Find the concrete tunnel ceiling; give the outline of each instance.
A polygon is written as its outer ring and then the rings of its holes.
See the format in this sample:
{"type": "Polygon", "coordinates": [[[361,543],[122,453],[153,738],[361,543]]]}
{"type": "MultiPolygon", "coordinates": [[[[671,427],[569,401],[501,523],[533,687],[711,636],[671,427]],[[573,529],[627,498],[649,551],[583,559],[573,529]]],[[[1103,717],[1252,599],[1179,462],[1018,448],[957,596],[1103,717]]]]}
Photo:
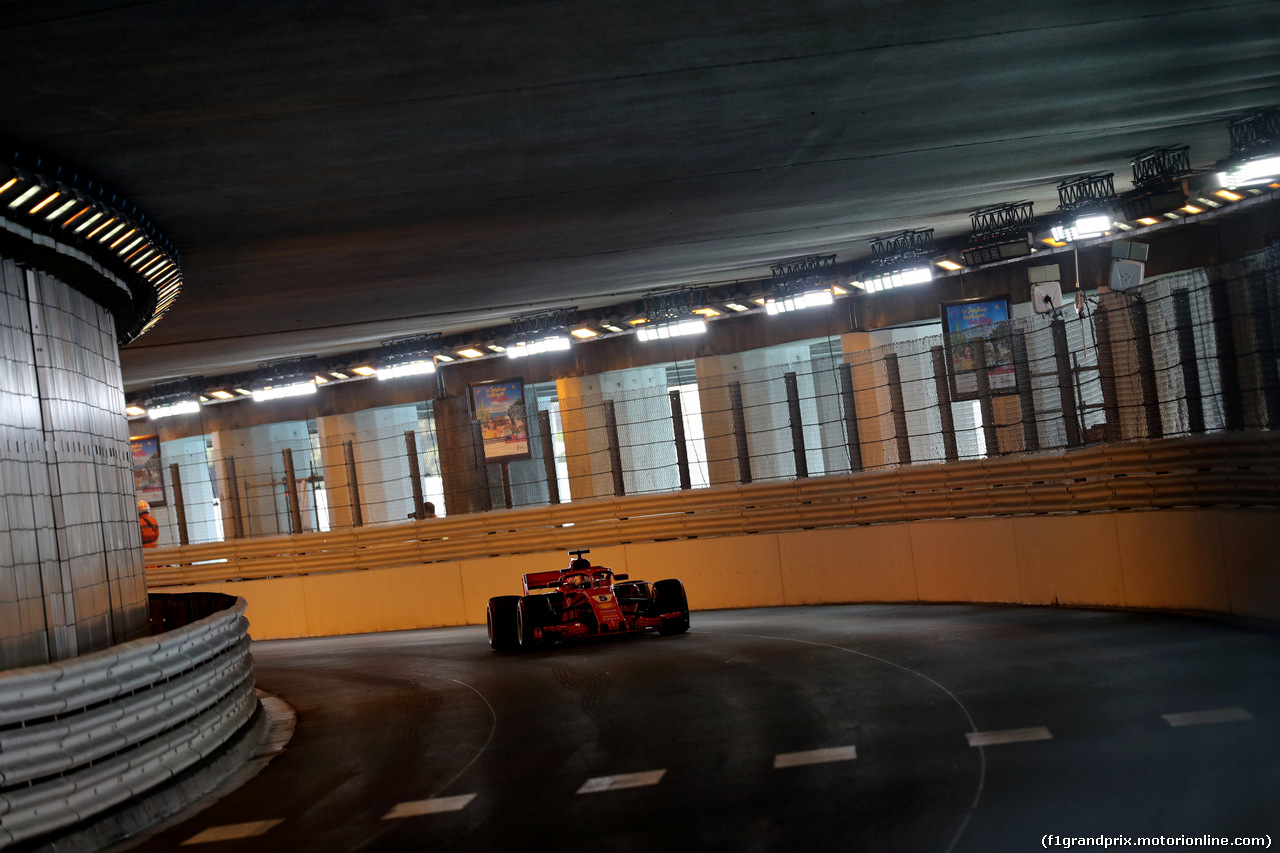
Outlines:
{"type": "Polygon", "coordinates": [[[1117,188],[1128,188],[1130,156],[1147,147],[1190,144],[1193,165],[1209,165],[1229,152],[1228,117],[1280,102],[1280,4],[1273,2],[1081,2],[1048,6],[1015,0],[981,3],[646,0],[642,2],[384,2],[75,2],[8,6],[2,23],[3,133],[58,154],[116,185],[169,235],[183,255],[184,295],[160,324],[121,353],[128,388],[194,374],[216,375],[295,355],[336,353],[398,336],[500,325],[513,314],[560,306],[600,307],[667,287],[766,277],[771,262],[808,253],[838,253],[841,261],[867,256],[867,238],[907,228],[935,227],[940,235],[967,233],[971,209],[1029,198],[1041,213],[1057,207],[1056,182],[1087,172],[1115,171],[1117,188]]]}

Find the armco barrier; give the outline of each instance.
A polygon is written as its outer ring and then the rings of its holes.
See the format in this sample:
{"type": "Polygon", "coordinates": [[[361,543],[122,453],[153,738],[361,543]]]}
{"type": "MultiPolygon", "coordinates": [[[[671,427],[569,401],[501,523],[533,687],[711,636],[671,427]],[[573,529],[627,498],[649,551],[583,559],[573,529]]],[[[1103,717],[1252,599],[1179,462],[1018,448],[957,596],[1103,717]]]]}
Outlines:
{"type": "Polygon", "coordinates": [[[0,848],[72,826],[157,786],[216,750],[250,720],[256,705],[244,599],[222,596],[223,610],[168,632],[55,664],[0,672],[0,848]]]}
{"type": "Polygon", "coordinates": [[[156,549],[148,553],[148,585],[153,588],[181,585],[400,567],[457,560],[661,540],[725,536],[905,521],[1139,509],[1280,506],[1280,435],[1252,432],[1096,446],[1085,449],[916,466],[799,480],[575,502],[550,507],[482,513],[384,526],[156,549]]]}

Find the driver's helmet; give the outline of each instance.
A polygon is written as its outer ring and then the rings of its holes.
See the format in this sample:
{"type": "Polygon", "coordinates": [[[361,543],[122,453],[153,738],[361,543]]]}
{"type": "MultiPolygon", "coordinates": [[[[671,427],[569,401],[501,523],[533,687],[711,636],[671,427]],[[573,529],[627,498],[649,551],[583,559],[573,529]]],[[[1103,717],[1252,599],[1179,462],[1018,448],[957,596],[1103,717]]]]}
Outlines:
{"type": "Polygon", "coordinates": [[[570,562],[570,570],[575,571],[588,572],[591,567],[589,560],[584,557],[579,557],[570,562]]]}

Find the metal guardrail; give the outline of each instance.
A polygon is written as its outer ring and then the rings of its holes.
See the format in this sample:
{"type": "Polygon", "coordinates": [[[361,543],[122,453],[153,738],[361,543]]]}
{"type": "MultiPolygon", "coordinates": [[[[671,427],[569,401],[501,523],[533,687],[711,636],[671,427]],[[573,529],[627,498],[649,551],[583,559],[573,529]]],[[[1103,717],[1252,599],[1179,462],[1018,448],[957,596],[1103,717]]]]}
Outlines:
{"type": "Polygon", "coordinates": [[[0,672],[0,848],[73,825],[151,789],[213,752],[249,721],[256,707],[245,599],[228,597],[222,611],[174,630],[59,663],[0,672]]]}
{"type": "Polygon", "coordinates": [[[542,508],[501,511],[343,531],[221,542],[149,551],[147,575],[150,587],[405,566],[443,561],[652,540],[731,535],[926,519],[1176,507],[1280,506],[1280,434],[1238,433],[1107,445],[1076,450],[927,465],[778,482],[589,501],[542,508]]]}

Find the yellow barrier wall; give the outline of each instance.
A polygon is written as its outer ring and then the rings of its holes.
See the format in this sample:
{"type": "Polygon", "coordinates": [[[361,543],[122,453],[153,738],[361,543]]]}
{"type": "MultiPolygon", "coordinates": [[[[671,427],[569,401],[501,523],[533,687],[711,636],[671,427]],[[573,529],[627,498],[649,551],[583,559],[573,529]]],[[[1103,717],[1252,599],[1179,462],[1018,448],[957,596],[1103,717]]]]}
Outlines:
{"type": "MultiPolygon", "coordinates": [[[[1209,611],[1280,621],[1280,552],[1275,531],[1280,512],[1267,510],[1172,509],[1068,515],[936,520],[632,544],[592,548],[591,560],[642,579],[682,578],[693,610],[852,602],[972,602],[1076,605],[1209,611]]],[[[162,588],[151,591],[218,591],[245,597],[255,639],[332,635],[482,623],[489,596],[520,593],[522,573],[560,568],[568,559],[558,551],[527,555],[479,558],[404,567],[162,588]]]]}

